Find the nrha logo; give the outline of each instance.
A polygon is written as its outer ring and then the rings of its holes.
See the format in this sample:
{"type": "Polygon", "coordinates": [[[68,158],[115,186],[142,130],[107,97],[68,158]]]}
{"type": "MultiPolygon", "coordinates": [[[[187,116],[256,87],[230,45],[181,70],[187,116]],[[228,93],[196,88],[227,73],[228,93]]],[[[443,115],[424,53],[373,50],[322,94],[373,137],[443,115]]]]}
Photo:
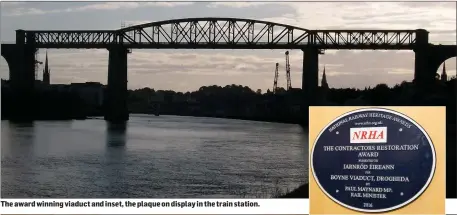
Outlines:
{"type": "Polygon", "coordinates": [[[387,143],[387,127],[364,127],[362,128],[350,128],[350,143],[387,143]]]}

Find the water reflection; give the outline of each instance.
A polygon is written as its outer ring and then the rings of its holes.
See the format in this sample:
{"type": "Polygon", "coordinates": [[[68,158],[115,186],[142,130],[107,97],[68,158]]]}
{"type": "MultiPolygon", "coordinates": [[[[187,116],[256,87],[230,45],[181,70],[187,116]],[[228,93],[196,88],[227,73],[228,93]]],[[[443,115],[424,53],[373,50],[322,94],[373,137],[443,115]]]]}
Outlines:
{"type": "MultiPolygon", "coordinates": [[[[308,130],[307,128],[303,126],[299,126],[300,130],[302,134],[298,136],[299,140],[299,142],[303,143],[307,146],[309,145],[309,137],[308,130]]],[[[305,160],[306,164],[307,167],[308,165],[308,161],[309,147],[301,147],[303,153],[302,155],[305,160]]]]}
{"type": "Polygon", "coordinates": [[[2,130],[6,130],[2,133],[1,140],[1,150],[7,153],[2,153],[2,166],[11,166],[10,171],[6,171],[2,168],[1,174],[2,178],[2,186],[13,186],[17,183],[34,183],[35,181],[36,174],[34,174],[33,167],[28,164],[33,161],[35,146],[35,127],[33,122],[16,122],[2,121],[2,130]],[[7,158],[14,156],[14,161],[7,158]]]}
{"type": "Polygon", "coordinates": [[[123,196],[128,195],[129,191],[128,180],[126,177],[129,173],[128,163],[126,153],[127,126],[127,123],[116,123],[106,122],[106,141],[105,162],[101,166],[100,175],[103,177],[99,177],[100,181],[100,185],[106,193],[105,197],[106,196],[123,196]]]}
{"type": "Polygon", "coordinates": [[[126,138],[127,124],[126,122],[116,123],[107,122],[106,125],[106,142],[108,147],[124,147],[126,143],[126,138]]]}
{"type": "Polygon", "coordinates": [[[18,153],[25,157],[30,157],[29,154],[33,153],[33,148],[35,140],[35,127],[34,122],[18,122],[2,121],[2,130],[6,131],[2,133],[2,149],[11,152],[8,154],[14,154],[18,153]]]}

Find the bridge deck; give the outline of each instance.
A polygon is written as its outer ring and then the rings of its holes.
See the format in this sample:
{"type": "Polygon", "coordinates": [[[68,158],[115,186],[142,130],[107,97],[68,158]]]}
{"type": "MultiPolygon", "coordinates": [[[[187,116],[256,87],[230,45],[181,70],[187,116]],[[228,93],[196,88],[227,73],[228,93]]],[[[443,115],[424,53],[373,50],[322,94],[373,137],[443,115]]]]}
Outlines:
{"type": "Polygon", "coordinates": [[[391,50],[400,49],[413,49],[418,42],[415,37],[421,38],[421,43],[427,43],[428,32],[424,30],[375,30],[371,29],[365,30],[311,30],[299,27],[259,20],[228,18],[219,18],[209,17],[202,18],[178,19],[147,23],[116,30],[84,30],[66,31],[62,30],[50,31],[43,30],[39,31],[18,31],[19,38],[23,36],[26,43],[41,48],[81,48],[85,49],[94,48],[106,48],[112,45],[117,45],[121,44],[128,48],[143,49],[300,49],[308,46],[312,46],[322,49],[364,49],[368,50],[377,49],[391,50]],[[418,37],[418,33],[423,35],[418,37]]]}
{"type": "MultiPolygon", "coordinates": [[[[137,44],[124,44],[124,48],[135,49],[235,49],[270,49],[268,50],[277,49],[303,49],[310,46],[306,44],[286,44],[288,43],[270,44],[266,43],[260,44],[239,43],[235,45],[223,43],[205,43],[207,44],[199,43],[200,44],[182,43],[173,44],[169,43],[155,43],[153,44],[143,43],[137,44]]],[[[312,46],[321,49],[351,50],[355,49],[360,50],[412,50],[415,45],[354,45],[351,44],[347,45],[314,45],[312,46]]],[[[38,48],[69,49],[106,49],[114,45],[112,44],[95,43],[91,44],[55,44],[49,43],[47,44],[36,44],[35,47],[38,48]]]]}

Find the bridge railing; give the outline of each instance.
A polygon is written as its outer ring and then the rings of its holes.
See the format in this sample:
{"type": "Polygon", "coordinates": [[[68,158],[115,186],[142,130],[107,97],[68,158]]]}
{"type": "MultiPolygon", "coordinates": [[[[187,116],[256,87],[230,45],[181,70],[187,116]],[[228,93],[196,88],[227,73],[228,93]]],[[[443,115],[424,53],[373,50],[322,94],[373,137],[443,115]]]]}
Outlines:
{"type": "Polygon", "coordinates": [[[26,43],[41,44],[113,44],[118,43],[118,37],[119,33],[115,31],[105,30],[107,31],[27,31],[25,37],[26,35],[26,43]],[[34,41],[28,41],[30,37],[34,41]]]}
{"type": "Polygon", "coordinates": [[[177,36],[163,36],[167,34],[158,34],[152,36],[136,30],[137,32],[130,36],[127,32],[110,31],[76,32],[77,31],[61,32],[26,32],[33,35],[33,41],[27,41],[39,46],[48,46],[52,47],[63,46],[69,46],[77,48],[78,45],[83,46],[94,46],[118,44],[123,44],[129,46],[149,48],[156,46],[163,48],[167,45],[171,47],[180,45],[183,46],[200,46],[215,45],[238,46],[242,47],[247,46],[263,46],[267,45],[288,46],[294,47],[314,45],[323,48],[339,48],[343,49],[352,48],[370,47],[377,48],[384,45],[387,49],[400,47],[409,48],[415,44],[415,37],[413,32],[364,32],[360,31],[354,32],[322,31],[313,31],[299,35],[298,37],[293,37],[292,32],[284,33],[279,32],[275,37],[258,38],[250,37],[252,39],[231,37],[233,39],[219,39],[214,36],[212,37],[200,38],[190,35],[185,39],[185,35],[177,36]]]}
{"type": "Polygon", "coordinates": [[[339,30],[341,31],[331,30],[318,30],[312,32],[313,38],[314,39],[313,44],[328,45],[334,45],[336,46],[341,45],[345,46],[352,45],[384,46],[407,46],[414,45],[416,41],[415,31],[363,31],[359,30],[349,31],[339,30]]]}

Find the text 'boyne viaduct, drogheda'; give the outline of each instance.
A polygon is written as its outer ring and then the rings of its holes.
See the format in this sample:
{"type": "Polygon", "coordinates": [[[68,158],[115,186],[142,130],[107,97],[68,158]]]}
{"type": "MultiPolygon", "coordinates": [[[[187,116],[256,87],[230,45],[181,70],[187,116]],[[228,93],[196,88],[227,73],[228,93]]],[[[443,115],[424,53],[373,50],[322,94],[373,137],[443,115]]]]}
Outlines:
{"type": "Polygon", "coordinates": [[[303,114],[307,114],[307,106],[315,104],[316,91],[318,87],[318,56],[324,49],[393,50],[413,50],[415,54],[415,69],[414,78],[415,82],[421,85],[426,85],[435,79],[435,75],[439,67],[446,59],[456,56],[456,45],[436,45],[429,43],[429,32],[423,29],[413,30],[311,30],[293,26],[257,20],[229,18],[191,18],[170,20],[148,23],[115,30],[76,30],[72,31],[48,30],[34,31],[16,30],[16,44],[1,44],[1,54],[6,60],[9,66],[11,83],[18,100],[27,101],[34,87],[34,80],[35,52],[40,48],[75,49],[109,49],[108,80],[105,105],[105,119],[111,121],[123,121],[128,120],[127,100],[127,55],[131,49],[301,49],[304,53],[303,62],[302,88],[304,92],[303,103],[304,107],[303,114]]]}

